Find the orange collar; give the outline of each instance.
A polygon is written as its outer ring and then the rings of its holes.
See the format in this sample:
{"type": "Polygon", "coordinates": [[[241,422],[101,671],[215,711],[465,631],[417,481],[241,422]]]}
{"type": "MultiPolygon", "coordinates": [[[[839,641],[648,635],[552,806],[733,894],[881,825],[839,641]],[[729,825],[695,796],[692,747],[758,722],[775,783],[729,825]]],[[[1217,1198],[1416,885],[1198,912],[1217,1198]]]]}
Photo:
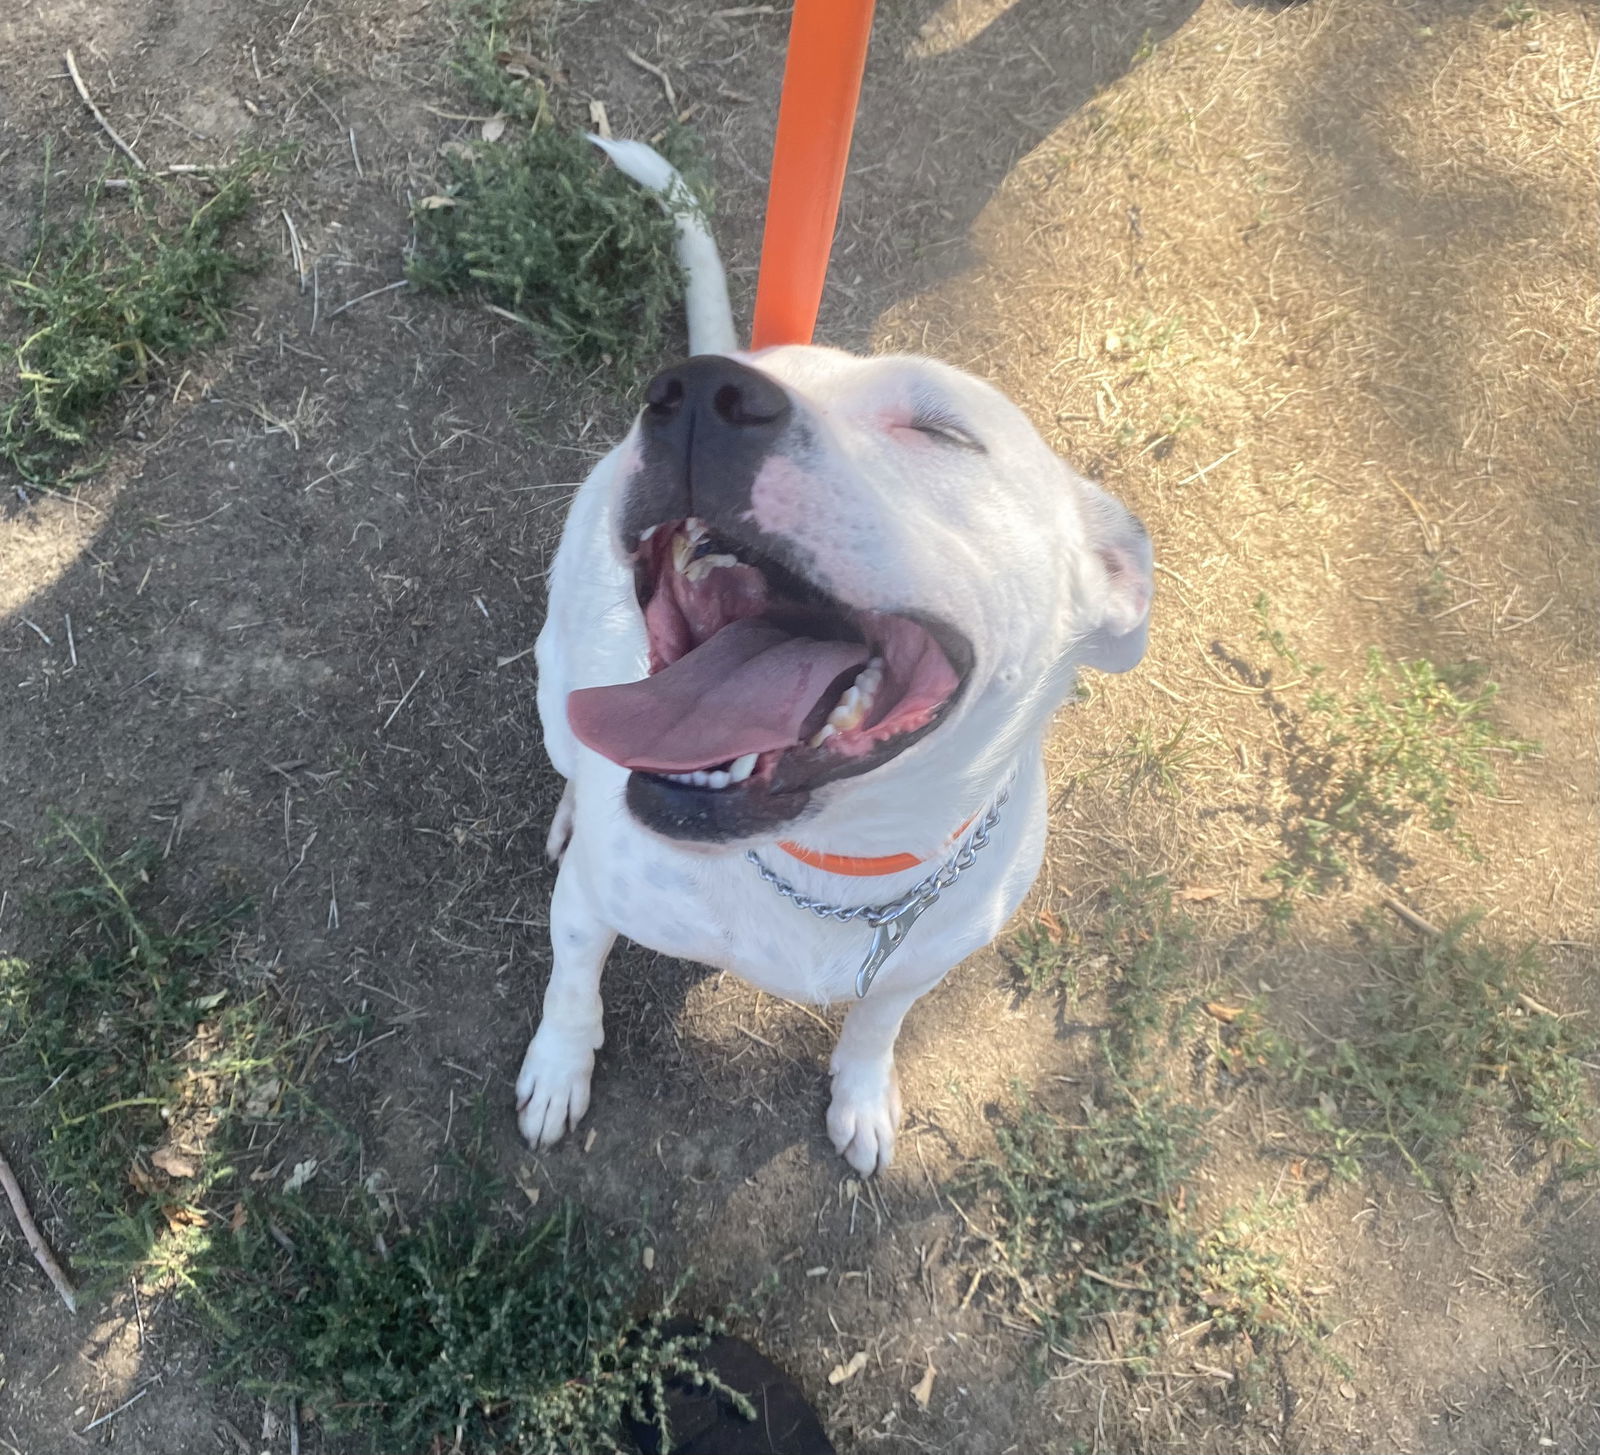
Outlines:
{"type": "MultiPolygon", "coordinates": [[[[935,857],[921,858],[908,852],[876,857],[859,857],[831,854],[809,849],[789,841],[780,841],[778,847],[792,857],[812,867],[834,874],[853,877],[885,876],[913,869],[935,857]]],[[[946,847],[968,829],[978,816],[974,814],[947,841],[946,847]]]]}

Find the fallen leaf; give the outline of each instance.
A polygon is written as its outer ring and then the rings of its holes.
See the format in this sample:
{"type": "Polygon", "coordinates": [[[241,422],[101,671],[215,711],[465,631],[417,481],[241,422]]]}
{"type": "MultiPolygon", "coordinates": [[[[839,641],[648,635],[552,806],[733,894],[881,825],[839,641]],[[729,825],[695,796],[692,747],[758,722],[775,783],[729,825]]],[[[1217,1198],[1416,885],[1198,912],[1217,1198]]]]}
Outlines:
{"type": "Polygon", "coordinates": [[[230,1218],[230,1230],[236,1233],[242,1229],[248,1221],[248,1210],[242,1202],[236,1202],[230,1218]]]}
{"type": "Polygon", "coordinates": [[[643,1249],[642,1256],[642,1260],[643,1266],[646,1271],[653,1271],[655,1260],[655,1248],[647,1246],[643,1249]]]}
{"type": "Polygon", "coordinates": [[[865,1351],[859,1351],[845,1364],[836,1365],[830,1372],[828,1378],[829,1385],[838,1385],[855,1376],[867,1364],[867,1355],[865,1351]]]}
{"type": "Polygon", "coordinates": [[[319,1165],[318,1160],[313,1158],[296,1163],[289,1177],[285,1180],[282,1190],[285,1194],[296,1193],[306,1186],[315,1174],[319,1165]]]}
{"type": "Polygon", "coordinates": [[[192,1160],[170,1146],[162,1146],[150,1155],[152,1164],[160,1170],[175,1178],[191,1178],[196,1174],[197,1166],[192,1160]]]}
{"type": "Polygon", "coordinates": [[[1061,944],[1065,934],[1064,929],[1055,913],[1048,908],[1038,913],[1037,922],[1043,929],[1052,943],[1061,944]]]}
{"type": "Polygon", "coordinates": [[[137,1163],[130,1165],[127,1176],[128,1183],[141,1195],[148,1195],[156,1189],[156,1181],[141,1167],[137,1163]]]}
{"type": "Polygon", "coordinates": [[[499,111],[482,124],[481,135],[483,141],[492,143],[501,139],[507,128],[507,119],[505,113],[499,111]]]}
{"type": "Polygon", "coordinates": [[[1207,1002],[1204,1006],[1205,1011],[1215,1019],[1225,1024],[1232,1024],[1245,1012],[1243,1007],[1230,1006],[1219,1002],[1207,1002]]]}
{"type": "Polygon", "coordinates": [[[919,1382],[909,1391],[920,1409],[926,1410],[930,1402],[936,1371],[930,1362],[919,1382]]]}
{"type": "Polygon", "coordinates": [[[1174,895],[1174,899],[1180,902],[1203,902],[1220,897],[1223,891],[1219,888],[1202,886],[1189,885],[1180,887],[1174,895]]]}
{"type": "Polygon", "coordinates": [[[604,102],[592,99],[589,103],[589,111],[590,121],[596,133],[603,139],[611,139],[612,135],[606,108],[604,102]]]}
{"type": "Polygon", "coordinates": [[[597,1133],[596,1129],[592,1128],[587,1133],[583,1146],[583,1152],[586,1154],[590,1152],[597,1138],[597,1133]]]}
{"type": "Polygon", "coordinates": [[[203,1226],[207,1223],[207,1216],[202,1210],[187,1206],[178,1206],[174,1207],[165,1207],[161,1210],[170,1227],[176,1232],[188,1227],[203,1226]]]}
{"type": "Polygon", "coordinates": [[[1346,1380],[1338,1386],[1338,1391],[1341,1397],[1347,1400],[1355,1400],[1357,1392],[1354,1386],[1346,1380]]]}
{"type": "Polygon", "coordinates": [[[279,1097],[282,1088],[281,1081],[275,1077],[267,1077],[252,1084],[247,1095],[244,1105],[244,1113],[247,1117],[256,1118],[264,1117],[269,1113],[279,1097]]]}
{"type": "Polygon", "coordinates": [[[455,208],[458,204],[457,199],[441,195],[435,194],[422,198],[417,205],[423,210],[437,210],[445,208],[455,208]]]}

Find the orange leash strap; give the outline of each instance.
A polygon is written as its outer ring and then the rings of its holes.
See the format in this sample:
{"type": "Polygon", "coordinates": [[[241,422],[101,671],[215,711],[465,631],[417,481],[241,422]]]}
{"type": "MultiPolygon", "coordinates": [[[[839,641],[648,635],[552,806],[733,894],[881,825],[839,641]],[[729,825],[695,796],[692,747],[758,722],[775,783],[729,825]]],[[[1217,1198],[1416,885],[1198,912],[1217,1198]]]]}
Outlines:
{"type": "Polygon", "coordinates": [[[831,249],[869,39],[874,0],[795,0],[780,104],[754,316],[752,349],[811,341],[831,249]]]}

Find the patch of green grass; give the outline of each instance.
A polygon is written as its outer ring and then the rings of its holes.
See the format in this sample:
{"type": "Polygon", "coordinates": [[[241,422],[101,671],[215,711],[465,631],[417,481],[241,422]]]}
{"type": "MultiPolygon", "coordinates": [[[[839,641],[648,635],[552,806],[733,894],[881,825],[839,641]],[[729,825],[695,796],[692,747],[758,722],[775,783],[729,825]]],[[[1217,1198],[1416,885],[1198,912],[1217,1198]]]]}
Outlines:
{"type": "Polygon", "coordinates": [[[587,1234],[571,1207],[529,1228],[507,1230],[494,1215],[494,1185],[477,1180],[467,1194],[434,1209],[413,1229],[371,1201],[354,1215],[327,1216],[283,1197],[258,1204],[234,1241],[227,1300],[237,1332],[226,1341],[224,1373],[259,1395],[296,1395],[330,1433],[354,1433],[368,1449],[504,1451],[543,1455],[621,1450],[624,1413],[663,1429],[664,1382],[677,1376],[716,1389],[749,1418],[749,1403],[700,1368],[695,1358],[718,1325],[670,1326],[675,1288],[641,1319],[637,1247],[613,1247],[587,1234]]]}
{"type": "Polygon", "coordinates": [[[996,1266],[1052,1351],[1065,1355],[1103,1318],[1115,1322],[1117,1359],[1143,1374],[1157,1364],[1169,1338],[1180,1330],[1222,1341],[1246,1340],[1255,1355],[1268,1340],[1303,1340],[1320,1349],[1322,1333],[1267,1241],[1293,1213],[1262,1206],[1209,1208],[1196,1195],[1208,1153],[1209,1111],[1174,1092],[1166,1062],[1200,1000],[1181,991],[1192,982],[1193,921],[1176,908],[1164,879],[1127,877],[1115,884],[1078,941],[1070,944],[1052,913],[1013,942],[1014,964],[1031,989],[1075,988],[1078,965],[1106,969],[1110,1016],[1095,1093],[1080,1103],[1081,1119],[1024,1100],[996,1126],[997,1153],[977,1165],[966,1184],[988,1198],[996,1266]]]}
{"type": "Polygon", "coordinates": [[[1255,1344],[1281,1336],[1320,1338],[1306,1305],[1260,1238],[1279,1218],[1264,1208],[1207,1218],[1190,1192],[1206,1156],[1208,1114],[1154,1083],[1138,1084],[1122,1077],[1108,1051],[1108,1077],[1099,1101],[1084,1100],[1081,1122],[1023,1101],[1014,1118],[997,1128],[998,1154],[978,1170],[977,1181],[991,1196],[1000,1266],[1052,1350],[1064,1353],[1102,1317],[1118,1318],[1120,1355],[1138,1371],[1149,1369],[1171,1335],[1185,1329],[1225,1341],[1242,1336],[1255,1344]]]}
{"type": "Polygon", "coordinates": [[[1076,994],[1078,986],[1078,960],[1055,915],[1047,910],[1031,925],[1018,932],[1007,945],[1007,960],[1025,987],[1032,992],[1057,991],[1069,999],[1076,994]]]}
{"type": "Polygon", "coordinates": [[[0,455],[30,483],[46,487],[62,483],[61,460],[89,442],[95,425],[114,396],[171,374],[179,360],[225,333],[224,312],[239,278],[254,261],[231,241],[235,228],[252,204],[255,183],[269,163],[252,158],[211,176],[209,197],[200,198],[189,181],[135,175],[124,193],[87,205],[72,225],[56,226],[42,203],[40,237],[33,260],[23,273],[0,272],[0,285],[21,317],[23,339],[13,349],[14,373],[0,400],[0,455]]]}
{"type": "Polygon", "coordinates": [[[1315,685],[1324,668],[1307,663],[1272,621],[1266,597],[1254,603],[1262,624],[1259,638],[1298,673],[1307,691],[1301,706],[1285,699],[1289,688],[1275,688],[1267,705],[1278,715],[1297,806],[1285,830],[1285,853],[1267,870],[1266,879],[1280,888],[1279,917],[1290,911],[1295,895],[1318,892],[1347,879],[1357,862],[1381,871],[1394,854],[1396,832],[1413,821],[1449,835],[1469,853],[1473,845],[1458,827],[1459,813],[1474,793],[1498,791],[1497,756],[1516,759],[1537,750],[1537,744],[1509,736],[1490,718],[1497,691],[1494,684],[1442,671],[1429,661],[1394,662],[1376,649],[1369,651],[1362,681],[1345,696],[1315,685]]]}
{"type": "Polygon", "coordinates": [[[1121,772],[1123,784],[1130,795],[1142,789],[1155,793],[1171,794],[1180,790],[1185,779],[1201,757],[1202,750],[1191,716],[1186,716],[1171,733],[1160,733],[1150,721],[1141,722],[1129,735],[1124,745],[1111,755],[1110,763],[1121,772]]]}
{"type": "Polygon", "coordinates": [[[55,952],[46,963],[0,962],[0,1080],[8,1102],[29,1109],[41,1130],[40,1161],[51,1185],[64,1189],[80,1234],[74,1260],[81,1269],[114,1279],[134,1270],[188,1280],[189,1259],[211,1220],[203,1202],[230,1174],[229,1125],[244,1115],[271,1117],[279,1100],[284,1043],[267,1022],[262,1004],[217,983],[207,964],[244,909],[242,905],[163,931],[138,907],[155,857],[145,846],[113,855],[93,827],[63,822],[61,840],[71,849],[75,883],[55,897],[54,912],[61,929],[55,952]]]}
{"type": "MultiPolygon", "coordinates": [[[[589,367],[604,364],[636,376],[660,355],[668,322],[679,305],[683,286],[674,255],[675,231],[656,198],[612,168],[598,149],[557,119],[546,88],[513,40],[515,6],[490,0],[462,10],[455,67],[474,103],[495,109],[505,125],[497,139],[453,143],[446,151],[447,173],[435,194],[418,204],[417,249],[408,272],[418,284],[453,295],[472,294],[510,314],[533,334],[546,357],[589,367]]],[[[668,137],[665,148],[682,153],[681,138],[668,137]]]]}
{"type": "Polygon", "coordinates": [[[1195,993],[1178,1000],[1178,991],[1192,983],[1192,951],[1196,937],[1193,921],[1174,907],[1170,886],[1163,876],[1124,877],[1112,884],[1105,907],[1097,918],[1098,939],[1114,970],[1109,986],[1111,1018],[1110,1047],[1119,1064],[1141,1065],[1162,1038],[1174,1045],[1201,1002],[1195,993]]]}
{"type": "Polygon", "coordinates": [[[1118,361],[1119,366],[1131,375],[1148,375],[1163,365],[1173,362],[1169,357],[1173,345],[1182,333],[1183,323],[1181,318],[1163,320],[1152,314],[1146,313],[1138,318],[1129,320],[1107,333],[1104,343],[1106,352],[1118,361]]]}
{"type": "Polygon", "coordinates": [[[305,1187],[277,1167],[268,1178],[242,1133],[249,1126],[303,1122],[311,1101],[291,1085],[296,1037],[279,1027],[266,1000],[241,997],[213,963],[243,907],[162,927],[151,910],[157,857],[144,847],[115,854],[94,828],[62,823],[69,886],[46,905],[54,951],[38,963],[0,960],[0,1097],[22,1113],[7,1131],[33,1129],[42,1176],[63,1194],[76,1237],[71,1262],[111,1286],[130,1274],[200,1313],[217,1346],[215,1373],[256,1394],[297,1396],[303,1414],[376,1450],[455,1450],[461,1455],[557,1455],[624,1450],[623,1414],[664,1429],[666,1380],[711,1386],[749,1417],[750,1405],[699,1367],[695,1357],[719,1326],[672,1318],[680,1286],[653,1298],[640,1287],[640,1248],[611,1245],[588,1232],[571,1207],[530,1228],[506,1217],[501,1189],[485,1171],[482,1126],[459,1177],[461,1191],[408,1225],[393,1195],[368,1183],[350,1196],[355,1169],[328,1160],[305,1187]]]}
{"type": "Polygon", "coordinates": [[[1179,997],[1180,988],[1190,983],[1195,928],[1191,919],[1175,908],[1170,887],[1163,876],[1121,876],[1085,919],[1083,931],[1069,933],[1052,910],[1046,910],[1007,944],[1007,958],[1018,978],[1030,992],[1056,991],[1070,997],[1077,994],[1084,971],[1104,972],[1110,1014],[1109,1045],[1119,1063],[1143,1065],[1162,1037],[1174,1045],[1200,1004],[1198,995],[1179,997]]]}
{"type": "Polygon", "coordinates": [[[1471,1134],[1489,1118],[1510,1117],[1539,1142],[1563,1178],[1578,1179],[1600,1173],[1600,1117],[1582,1061],[1593,1049],[1596,1037],[1577,1020],[1552,1013],[1529,995],[1538,966],[1531,952],[1516,954],[1475,937],[1468,918],[1411,947],[1380,939],[1374,966],[1378,982],[1359,997],[1353,1028],[1328,1044],[1307,1044],[1272,1028],[1257,1005],[1229,1027],[1223,1058],[1236,1071],[1264,1070],[1288,1079],[1321,1155],[1338,1176],[1355,1177],[1365,1159],[1386,1152],[1398,1155],[1424,1183],[1470,1179],[1482,1170],[1471,1134]]]}

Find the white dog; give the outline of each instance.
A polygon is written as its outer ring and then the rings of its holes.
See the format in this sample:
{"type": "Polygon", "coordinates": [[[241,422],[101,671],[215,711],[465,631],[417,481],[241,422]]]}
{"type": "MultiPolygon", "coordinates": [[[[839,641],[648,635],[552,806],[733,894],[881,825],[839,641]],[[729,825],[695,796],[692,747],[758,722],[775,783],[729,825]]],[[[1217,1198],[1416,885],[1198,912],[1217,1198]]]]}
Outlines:
{"type": "Polygon", "coordinates": [[[548,846],[561,861],[551,906],[552,974],[517,1084],[520,1129],[533,1145],[551,1145],[585,1114],[602,1027],[601,968],[618,933],[664,953],[729,970],[774,995],[808,1003],[853,1000],[832,1058],[831,1141],[864,1176],[890,1163],[900,1111],[892,1048],[910,1005],[999,932],[1033,883],[1045,848],[1047,796],[1041,744],[1080,667],[1124,672],[1143,656],[1152,590],[1152,550],[1137,518],[1058,459],[1016,408],[987,383],[923,357],[862,358],[808,345],[739,353],[717,251],[675,173],[648,147],[605,143],[622,170],[665,196],[678,224],[694,358],[654,379],[637,423],[576,493],[552,571],[547,619],[537,643],[538,701],[548,753],[567,783],[548,846]]]}

